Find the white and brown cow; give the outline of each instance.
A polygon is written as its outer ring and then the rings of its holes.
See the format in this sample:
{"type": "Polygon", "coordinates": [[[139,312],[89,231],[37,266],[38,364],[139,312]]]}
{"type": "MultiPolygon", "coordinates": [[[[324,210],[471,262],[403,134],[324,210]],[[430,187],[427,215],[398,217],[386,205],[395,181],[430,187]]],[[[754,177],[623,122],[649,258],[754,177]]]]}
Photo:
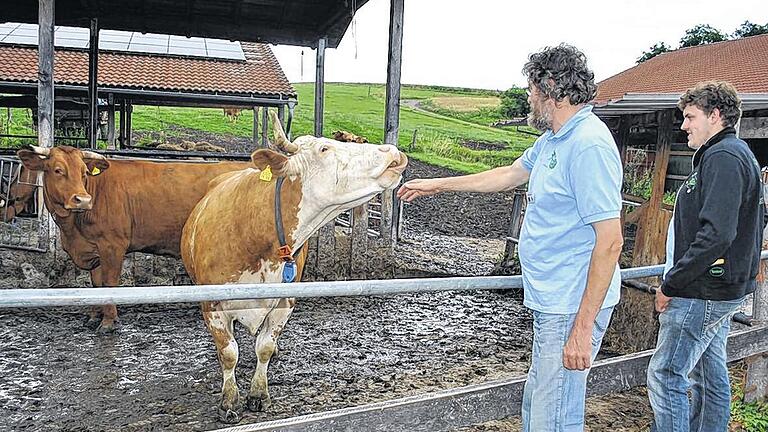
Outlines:
{"type": "MultiPolygon", "coordinates": [[[[367,202],[376,194],[396,186],[407,163],[407,157],[391,145],[343,143],[325,138],[303,136],[289,142],[281,130],[279,121],[273,112],[276,145],[290,156],[266,149],[257,150],[251,155],[254,168],[222,175],[212,181],[209,191],[193,210],[184,228],[182,238],[182,257],[190,277],[198,284],[281,283],[284,265],[280,258],[275,213],[276,178],[283,177],[281,196],[281,217],[287,245],[298,251],[314,232],[344,211],[367,202]],[[268,166],[273,176],[263,175],[268,166]]],[[[265,409],[271,404],[267,383],[267,368],[278,338],[295,305],[294,298],[282,299],[202,302],[201,306],[206,324],[213,337],[223,375],[222,397],[219,412],[223,422],[239,422],[241,405],[234,371],[238,360],[238,346],[233,333],[234,322],[238,321],[256,336],[257,365],[246,400],[246,406],[251,410],[265,409]]],[[[297,257],[297,280],[301,278],[306,252],[306,247],[297,257]]]]}

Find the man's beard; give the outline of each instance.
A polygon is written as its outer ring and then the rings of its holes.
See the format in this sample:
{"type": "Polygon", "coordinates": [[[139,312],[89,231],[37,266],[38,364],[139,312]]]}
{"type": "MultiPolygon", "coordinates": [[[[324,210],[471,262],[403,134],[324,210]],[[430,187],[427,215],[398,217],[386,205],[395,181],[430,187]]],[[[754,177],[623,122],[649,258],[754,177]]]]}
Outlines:
{"type": "Polygon", "coordinates": [[[545,110],[540,110],[532,106],[530,111],[527,117],[527,121],[528,125],[542,132],[546,132],[552,128],[552,119],[551,113],[543,112],[545,110]]]}

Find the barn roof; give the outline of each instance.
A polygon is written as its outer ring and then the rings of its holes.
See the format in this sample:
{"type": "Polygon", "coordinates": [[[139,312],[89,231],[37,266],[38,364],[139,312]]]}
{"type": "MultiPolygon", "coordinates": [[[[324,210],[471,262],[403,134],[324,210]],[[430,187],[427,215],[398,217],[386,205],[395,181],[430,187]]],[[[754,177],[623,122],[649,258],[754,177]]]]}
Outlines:
{"type": "MultiPolygon", "coordinates": [[[[327,37],[329,48],[337,47],[356,11],[369,0],[209,0],[203,1],[181,0],[56,0],[55,13],[55,24],[59,25],[88,28],[90,17],[98,18],[100,27],[106,29],[215,38],[233,40],[307,46],[315,46],[319,38],[327,37]]],[[[3,20],[26,23],[38,23],[38,1],[16,1],[2,7],[3,20]]]]}
{"type": "MultiPolygon", "coordinates": [[[[296,99],[296,92],[287,79],[269,46],[265,44],[241,42],[246,61],[237,61],[209,58],[189,57],[120,52],[99,52],[98,84],[102,91],[107,89],[175,92],[193,94],[233,95],[251,97],[257,96],[296,99]]],[[[36,86],[38,67],[37,47],[0,44],[0,82],[25,84],[36,86]]],[[[54,80],[56,85],[88,86],[88,51],[82,50],[57,48],[55,52],[54,80]]]]}
{"type": "Polygon", "coordinates": [[[669,106],[674,106],[678,96],[699,82],[710,80],[723,80],[731,82],[737,89],[741,95],[752,94],[751,101],[760,105],[768,100],[768,35],[760,35],[694,47],[683,48],[659,55],[598,83],[598,93],[595,101],[597,113],[601,106],[621,105],[628,107],[642,98],[647,105],[651,102],[659,103],[667,98],[669,106]]]}

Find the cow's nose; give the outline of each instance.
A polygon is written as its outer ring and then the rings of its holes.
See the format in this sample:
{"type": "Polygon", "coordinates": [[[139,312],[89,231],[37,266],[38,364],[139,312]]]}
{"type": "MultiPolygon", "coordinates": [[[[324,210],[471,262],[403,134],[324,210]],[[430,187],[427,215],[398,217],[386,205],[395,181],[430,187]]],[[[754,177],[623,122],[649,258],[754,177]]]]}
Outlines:
{"type": "Polygon", "coordinates": [[[92,197],[88,195],[73,195],[72,200],[73,203],[76,208],[85,209],[90,209],[91,205],[92,197]]]}

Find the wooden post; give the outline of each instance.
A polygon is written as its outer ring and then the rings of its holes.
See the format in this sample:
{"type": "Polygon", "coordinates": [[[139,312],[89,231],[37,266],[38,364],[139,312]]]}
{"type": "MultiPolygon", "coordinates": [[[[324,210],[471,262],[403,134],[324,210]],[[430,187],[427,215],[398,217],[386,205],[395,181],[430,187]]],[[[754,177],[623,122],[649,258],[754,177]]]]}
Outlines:
{"type": "Polygon", "coordinates": [[[502,262],[502,267],[507,267],[511,266],[515,255],[517,245],[519,241],[526,203],[526,190],[521,188],[517,188],[514,190],[513,201],[511,208],[511,218],[508,232],[508,236],[506,240],[504,256],[502,262]]]}
{"type": "Polygon", "coordinates": [[[253,129],[252,127],[253,143],[254,149],[259,148],[259,144],[258,140],[259,134],[259,106],[253,106],[253,129]]]}
{"type": "Polygon", "coordinates": [[[316,60],[316,73],[315,90],[314,113],[314,118],[315,122],[314,133],[316,137],[322,137],[323,135],[324,98],[324,66],[325,52],[327,41],[325,37],[318,40],[316,60]]]}
{"type": "Polygon", "coordinates": [[[52,147],[54,134],[54,84],[53,80],[54,64],[54,30],[55,0],[39,0],[39,39],[38,50],[39,54],[38,65],[38,145],[44,147],[52,147]]]}
{"type": "Polygon", "coordinates": [[[285,133],[286,124],[285,117],[285,106],[283,105],[279,105],[277,109],[278,109],[278,117],[280,121],[282,127],[285,133]]]}
{"type": "Polygon", "coordinates": [[[618,142],[617,144],[619,149],[622,166],[626,166],[627,151],[629,144],[629,133],[631,118],[631,116],[627,115],[621,115],[619,122],[618,142]]]}
{"type": "Polygon", "coordinates": [[[125,148],[126,144],[126,125],[127,121],[126,108],[126,102],[123,98],[120,103],[120,119],[119,140],[118,138],[120,148],[125,148]]]}
{"type": "Polygon", "coordinates": [[[132,146],[132,114],[133,108],[132,101],[128,100],[126,108],[126,127],[125,131],[126,135],[126,144],[128,147],[132,146]]]}
{"type": "Polygon", "coordinates": [[[395,145],[397,146],[399,133],[399,111],[401,66],[402,50],[403,22],[404,0],[391,0],[390,17],[388,65],[387,70],[386,98],[385,115],[385,134],[384,143],[395,145]]]}
{"type": "Polygon", "coordinates": [[[111,92],[108,96],[108,132],[107,134],[108,148],[112,149],[116,149],[115,140],[115,103],[114,96],[111,92]]]}
{"type": "Polygon", "coordinates": [[[674,118],[674,109],[668,109],[657,112],[657,145],[652,180],[652,190],[647,209],[639,219],[633,258],[633,266],[638,266],[664,263],[667,227],[671,217],[671,212],[662,212],[662,203],[671,147],[672,129],[674,118]]]}
{"type": "MultiPolygon", "coordinates": [[[[744,389],[744,398],[746,402],[766,401],[768,398],[768,353],[762,353],[745,359],[747,366],[747,370],[744,389]]],[[[758,285],[753,297],[753,309],[752,314],[753,318],[762,323],[768,322],[768,278],[764,278],[758,285]]],[[[768,179],[763,178],[763,186],[764,200],[768,201],[766,194],[768,191],[768,187],[765,183],[768,179]]],[[[762,270],[764,275],[768,272],[768,262],[761,261],[762,270]]],[[[764,240],[762,249],[766,249],[768,245],[768,239],[764,240]]],[[[763,238],[767,239],[768,229],[763,231],[763,238]]],[[[763,173],[764,178],[767,173],[763,173]]]]}
{"type": "Polygon", "coordinates": [[[350,269],[349,276],[354,279],[362,279],[366,277],[367,260],[368,240],[368,227],[369,223],[368,212],[368,204],[366,203],[353,209],[351,213],[352,225],[351,230],[350,261],[350,269]]]}
{"type": "Polygon", "coordinates": [[[268,148],[268,143],[269,123],[268,110],[269,108],[265,106],[261,111],[262,112],[261,129],[261,148],[268,148]]]}
{"type": "Polygon", "coordinates": [[[381,193],[381,217],[380,222],[381,246],[388,247],[397,241],[397,225],[396,221],[398,216],[397,212],[399,209],[399,201],[395,195],[395,190],[386,190],[381,193]]]}
{"type": "Polygon", "coordinates": [[[98,50],[99,30],[97,18],[90,18],[90,25],[89,54],[89,83],[88,87],[89,105],[89,128],[87,136],[89,146],[92,150],[97,148],[98,115],[98,50]]]}

